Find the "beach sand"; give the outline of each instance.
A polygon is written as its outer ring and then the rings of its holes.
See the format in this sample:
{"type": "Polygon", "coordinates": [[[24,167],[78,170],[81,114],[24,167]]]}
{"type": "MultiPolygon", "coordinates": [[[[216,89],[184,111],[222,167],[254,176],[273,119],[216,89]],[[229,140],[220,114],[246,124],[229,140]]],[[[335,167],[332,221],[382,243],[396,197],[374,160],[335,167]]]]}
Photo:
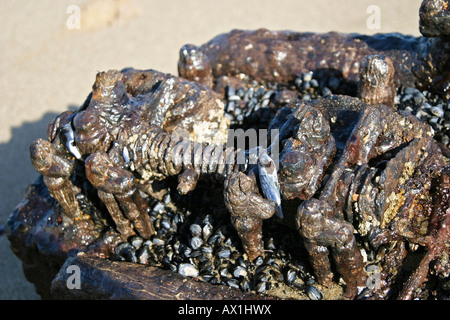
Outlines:
{"type": "MultiPolygon", "coordinates": [[[[418,36],[418,11],[421,0],[346,0],[342,1],[264,0],[240,0],[218,1],[196,0],[144,1],[134,0],[41,0],[37,1],[16,0],[0,2],[0,93],[0,225],[5,223],[10,214],[23,197],[26,187],[38,177],[29,160],[28,147],[33,140],[39,137],[45,138],[47,124],[58,114],[68,109],[80,106],[90,91],[97,71],[130,67],[141,69],[153,69],[177,75],[178,48],[187,43],[201,45],[217,35],[236,29],[256,29],[262,27],[273,30],[287,30],[320,32],[335,31],[367,34],[397,32],[418,36]],[[372,19],[379,9],[379,20],[372,19]]],[[[5,234],[0,236],[0,299],[39,299],[32,286],[24,277],[21,263],[11,251],[5,234]]]]}

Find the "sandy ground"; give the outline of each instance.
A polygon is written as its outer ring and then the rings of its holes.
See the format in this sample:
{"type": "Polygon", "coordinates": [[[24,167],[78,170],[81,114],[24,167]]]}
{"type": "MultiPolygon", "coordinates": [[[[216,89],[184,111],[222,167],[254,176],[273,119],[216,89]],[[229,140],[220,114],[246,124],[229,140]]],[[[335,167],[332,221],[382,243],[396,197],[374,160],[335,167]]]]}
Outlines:
{"type": "MultiPolygon", "coordinates": [[[[0,115],[0,225],[4,224],[16,205],[20,202],[27,185],[35,180],[38,176],[29,162],[28,146],[34,139],[46,136],[46,125],[55,116],[71,107],[78,107],[89,93],[98,71],[128,67],[156,70],[176,74],[179,48],[186,43],[202,44],[219,34],[235,29],[254,29],[262,27],[274,30],[286,30],[324,32],[328,31],[355,32],[366,34],[393,32],[399,32],[418,36],[418,10],[421,0],[349,0],[341,1],[323,0],[314,2],[301,0],[228,0],[223,1],[193,0],[188,1],[176,0],[163,1],[113,0],[16,0],[0,2],[0,115]],[[379,9],[379,20],[372,19],[379,9]]],[[[39,299],[32,284],[28,283],[23,275],[21,263],[10,250],[9,243],[5,235],[0,235],[0,299],[39,299]]]]}

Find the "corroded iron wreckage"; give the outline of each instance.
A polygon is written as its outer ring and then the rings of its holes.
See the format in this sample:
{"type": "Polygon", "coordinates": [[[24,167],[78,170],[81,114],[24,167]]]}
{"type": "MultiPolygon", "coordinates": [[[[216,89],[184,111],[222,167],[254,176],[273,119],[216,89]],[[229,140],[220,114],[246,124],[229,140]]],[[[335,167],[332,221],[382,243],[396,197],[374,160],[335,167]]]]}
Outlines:
{"type": "Polygon", "coordinates": [[[448,1],[427,0],[420,7],[420,30],[423,36],[418,38],[397,34],[358,35],[332,32],[323,34],[260,30],[250,31],[236,30],[220,35],[201,46],[187,44],[180,49],[178,77],[153,70],[124,69],[98,73],[91,93],[78,111],[67,111],[58,116],[48,125],[48,139],[36,139],[30,147],[31,162],[41,175],[8,220],[6,231],[15,254],[22,260],[25,274],[44,298],[238,299],[440,299],[449,298],[449,186],[450,68],[450,19],[448,1]],[[229,136],[238,129],[245,133],[255,130],[267,134],[254,145],[248,141],[236,148],[240,135],[229,136]],[[68,266],[81,267],[80,290],[68,290],[68,266]]]}

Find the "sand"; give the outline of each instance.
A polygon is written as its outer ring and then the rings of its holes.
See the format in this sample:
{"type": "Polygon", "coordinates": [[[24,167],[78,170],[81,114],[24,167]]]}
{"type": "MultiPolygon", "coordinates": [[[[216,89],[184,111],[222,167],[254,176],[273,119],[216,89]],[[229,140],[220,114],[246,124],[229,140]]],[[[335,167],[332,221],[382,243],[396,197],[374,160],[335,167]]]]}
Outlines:
{"type": "MultiPolygon", "coordinates": [[[[30,164],[28,146],[34,139],[46,136],[46,127],[50,120],[63,111],[80,106],[90,91],[97,71],[130,67],[142,69],[153,69],[177,75],[178,50],[183,44],[190,43],[201,45],[217,35],[235,29],[254,29],[262,27],[273,30],[287,30],[321,32],[333,31],[362,33],[367,34],[397,32],[418,36],[418,11],[421,0],[347,0],[343,1],[265,0],[231,0],[227,1],[189,0],[152,1],[126,0],[34,0],[0,1],[0,90],[1,94],[0,109],[0,225],[4,224],[10,214],[21,200],[27,186],[39,176],[30,164]]],[[[21,264],[10,249],[8,240],[4,234],[0,236],[0,299],[39,299],[32,286],[24,277],[21,264]]]]}

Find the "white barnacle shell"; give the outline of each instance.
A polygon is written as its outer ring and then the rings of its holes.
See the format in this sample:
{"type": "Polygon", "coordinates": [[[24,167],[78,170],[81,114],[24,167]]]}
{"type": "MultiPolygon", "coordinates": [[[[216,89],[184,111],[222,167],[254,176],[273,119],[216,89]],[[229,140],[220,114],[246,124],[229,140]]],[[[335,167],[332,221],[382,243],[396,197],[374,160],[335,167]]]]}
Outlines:
{"type": "Polygon", "coordinates": [[[76,146],[74,142],[75,141],[68,141],[66,145],[66,146],[71,154],[75,156],[77,160],[82,160],[82,156],[79,150],[76,146]]]}
{"type": "Polygon", "coordinates": [[[201,229],[200,225],[196,224],[191,224],[189,228],[192,235],[192,236],[196,237],[200,237],[202,234],[202,227],[201,229]]]}
{"type": "Polygon", "coordinates": [[[66,146],[70,153],[76,157],[76,159],[81,160],[82,160],[82,156],[78,148],[76,147],[74,137],[74,133],[70,124],[68,124],[64,126],[65,131],[66,145],[66,146]]]}
{"type": "Polygon", "coordinates": [[[195,250],[200,248],[203,244],[203,240],[200,238],[196,236],[195,236],[191,238],[190,244],[192,248],[193,249],[195,250]]]}
{"type": "Polygon", "coordinates": [[[125,146],[123,149],[122,155],[126,163],[129,164],[130,160],[130,157],[129,152],[127,147],[125,146]]]}
{"type": "Polygon", "coordinates": [[[271,157],[266,154],[268,153],[263,153],[260,157],[258,163],[258,171],[261,188],[266,198],[273,200],[277,204],[276,213],[283,220],[283,215],[281,207],[281,199],[280,190],[276,168],[275,164],[271,157]]]}
{"type": "Polygon", "coordinates": [[[198,277],[199,273],[199,271],[194,265],[187,263],[181,263],[178,268],[178,273],[183,276],[188,277],[194,277],[192,278],[198,277]]]}

